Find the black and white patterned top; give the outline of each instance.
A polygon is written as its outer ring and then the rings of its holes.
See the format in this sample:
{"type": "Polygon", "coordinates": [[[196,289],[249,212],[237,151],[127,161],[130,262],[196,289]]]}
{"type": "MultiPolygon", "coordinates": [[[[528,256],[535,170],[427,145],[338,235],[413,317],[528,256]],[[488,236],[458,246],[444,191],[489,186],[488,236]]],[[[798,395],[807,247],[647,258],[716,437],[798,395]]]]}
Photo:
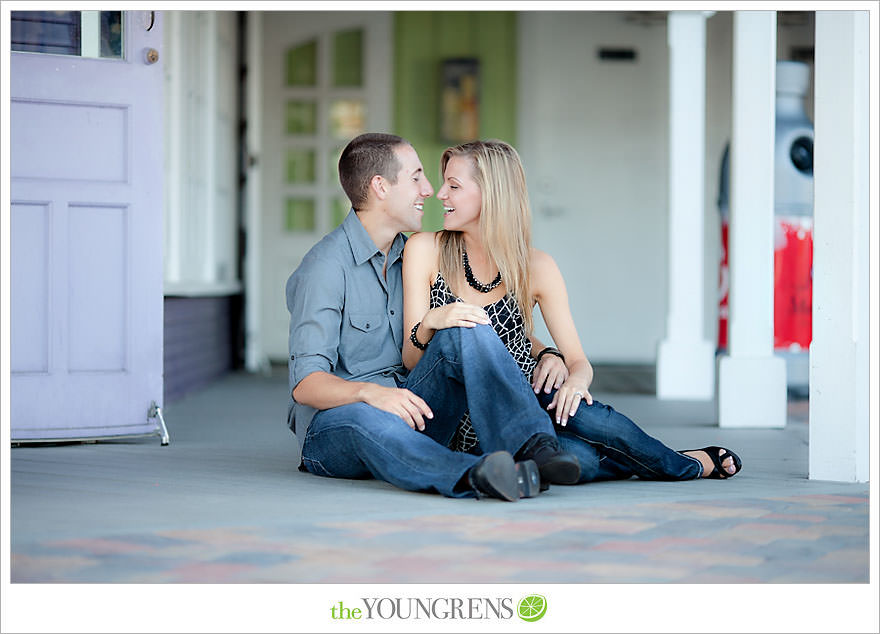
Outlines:
{"type": "MultiPolygon", "coordinates": [[[[536,362],[531,353],[532,348],[530,339],[526,336],[524,324],[520,310],[514,298],[510,294],[506,295],[494,303],[483,307],[488,314],[492,326],[521,369],[527,380],[531,378],[536,362]]],[[[470,420],[469,414],[465,413],[449,447],[456,451],[467,452],[475,446],[478,440],[470,420]]],[[[430,309],[456,302],[462,302],[461,298],[454,295],[439,271],[430,293],[430,309]]]]}

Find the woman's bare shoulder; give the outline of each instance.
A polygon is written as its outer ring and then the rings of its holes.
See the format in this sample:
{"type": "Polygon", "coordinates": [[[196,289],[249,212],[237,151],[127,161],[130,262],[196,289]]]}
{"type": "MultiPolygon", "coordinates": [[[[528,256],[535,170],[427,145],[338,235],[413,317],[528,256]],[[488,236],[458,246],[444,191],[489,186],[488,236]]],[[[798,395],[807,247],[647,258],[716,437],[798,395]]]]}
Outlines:
{"type": "Polygon", "coordinates": [[[558,272],[558,267],[553,257],[549,254],[536,248],[531,248],[531,267],[533,276],[543,276],[558,272]]]}
{"type": "Polygon", "coordinates": [[[530,279],[533,294],[538,302],[542,298],[555,294],[561,286],[564,288],[564,282],[560,271],[554,259],[550,254],[536,249],[532,249],[530,279]]]}
{"type": "Polygon", "coordinates": [[[414,251],[436,250],[438,246],[439,232],[416,232],[409,236],[406,243],[406,249],[414,251]]]}
{"type": "Polygon", "coordinates": [[[412,234],[408,239],[404,251],[404,268],[408,269],[426,271],[436,271],[439,260],[439,251],[438,234],[435,232],[419,232],[412,234]]]}
{"type": "Polygon", "coordinates": [[[411,235],[407,240],[405,247],[405,256],[412,256],[425,257],[436,253],[438,249],[438,241],[436,232],[418,232],[411,235]]]}

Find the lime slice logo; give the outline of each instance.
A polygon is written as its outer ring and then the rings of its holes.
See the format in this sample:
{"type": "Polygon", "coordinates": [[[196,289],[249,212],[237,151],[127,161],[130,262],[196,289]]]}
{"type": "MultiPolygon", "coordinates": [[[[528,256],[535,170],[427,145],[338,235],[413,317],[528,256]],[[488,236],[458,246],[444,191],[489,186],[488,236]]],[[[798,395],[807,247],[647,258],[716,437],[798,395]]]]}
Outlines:
{"type": "Polygon", "coordinates": [[[530,595],[523,598],[518,605],[518,615],[523,621],[530,622],[534,622],[539,620],[545,615],[547,608],[547,602],[544,596],[538,595],[530,595]]]}

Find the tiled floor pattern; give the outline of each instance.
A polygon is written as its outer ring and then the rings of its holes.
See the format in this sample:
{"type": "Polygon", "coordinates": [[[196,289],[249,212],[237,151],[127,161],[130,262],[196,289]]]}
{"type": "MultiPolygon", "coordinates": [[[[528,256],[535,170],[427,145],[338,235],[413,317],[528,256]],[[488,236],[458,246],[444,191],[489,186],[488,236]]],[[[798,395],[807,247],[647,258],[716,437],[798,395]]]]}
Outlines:
{"type": "MultiPolygon", "coordinates": [[[[738,583],[856,583],[868,582],[868,496],[797,495],[788,497],[606,505],[581,509],[555,509],[539,514],[432,514],[371,520],[305,521],[265,526],[222,527],[106,536],[102,538],[19,544],[12,554],[12,582],[257,583],[738,583]]],[[[500,504],[493,501],[461,502],[465,504],[500,504]]]]}

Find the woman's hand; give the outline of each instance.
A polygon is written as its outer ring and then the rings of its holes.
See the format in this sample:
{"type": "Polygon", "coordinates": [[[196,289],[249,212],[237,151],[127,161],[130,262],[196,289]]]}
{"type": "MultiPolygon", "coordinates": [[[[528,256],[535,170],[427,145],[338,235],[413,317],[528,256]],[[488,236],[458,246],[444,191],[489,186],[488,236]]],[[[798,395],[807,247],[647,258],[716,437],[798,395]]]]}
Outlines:
{"type": "Polygon", "coordinates": [[[545,393],[550,393],[552,389],[560,387],[569,377],[569,372],[564,362],[560,357],[550,354],[544,354],[534,369],[532,379],[532,388],[537,395],[543,387],[545,393]]]}
{"type": "Polygon", "coordinates": [[[454,302],[428,311],[422,320],[422,327],[434,331],[447,328],[458,327],[472,328],[479,324],[490,324],[488,315],[482,307],[462,302],[454,302]]]}
{"type": "Polygon", "coordinates": [[[583,399],[588,405],[592,405],[593,401],[586,382],[575,377],[571,376],[555,394],[552,401],[546,409],[551,410],[556,409],[556,423],[565,426],[570,416],[574,416],[580,403],[583,399]]]}

